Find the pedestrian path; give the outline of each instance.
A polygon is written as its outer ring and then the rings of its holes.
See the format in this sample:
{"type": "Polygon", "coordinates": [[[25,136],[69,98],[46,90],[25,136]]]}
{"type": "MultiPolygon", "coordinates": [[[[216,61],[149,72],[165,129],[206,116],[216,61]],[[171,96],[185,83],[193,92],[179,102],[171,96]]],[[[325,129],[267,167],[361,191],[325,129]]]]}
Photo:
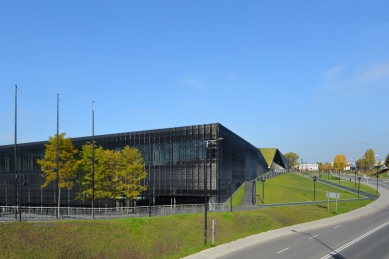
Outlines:
{"type": "MultiPolygon", "coordinates": [[[[326,179],[317,178],[318,181],[325,183],[329,185],[333,186],[349,191],[349,192],[358,193],[358,190],[354,188],[349,187],[339,184],[330,181],[324,180],[326,179]]],[[[360,195],[366,197],[370,199],[378,199],[379,196],[378,196],[374,194],[369,193],[361,191],[359,191],[360,195]]]]}

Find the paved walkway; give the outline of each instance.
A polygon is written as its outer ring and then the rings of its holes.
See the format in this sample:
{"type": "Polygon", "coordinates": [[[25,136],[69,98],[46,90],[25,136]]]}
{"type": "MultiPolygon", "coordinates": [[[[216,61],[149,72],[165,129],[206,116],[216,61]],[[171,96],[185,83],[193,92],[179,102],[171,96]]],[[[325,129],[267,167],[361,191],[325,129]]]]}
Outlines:
{"type": "MultiPolygon", "coordinates": [[[[325,226],[331,224],[339,223],[343,221],[348,220],[376,212],[382,208],[389,205],[389,190],[382,188],[380,190],[381,196],[372,203],[368,205],[353,211],[332,217],[310,222],[300,224],[279,229],[269,231],[254,235],[239,239],[235,241],[217,246],[186,257],[184,259],[208,259],[221,257],[235,251],[272,239],[297,232],[305,231],[316,228],[325,226]]],[[[261,206],[254,206],[256,210],[261,206]]],[[[355,191],[355,189],[350,188],[350,191],[355,191]]],[[[335,184],[335,186],[345,188],[336,184],[335,184]]],[[[365,192],[364,195],[369,196],[365,192]]],[[[376,199],[378,197],[374,195],[376,199]]],[[[370,186],[374,188],[371,184],[370,186]]],[[[320,179],[324,181],[326,180],[320,179]]]]}

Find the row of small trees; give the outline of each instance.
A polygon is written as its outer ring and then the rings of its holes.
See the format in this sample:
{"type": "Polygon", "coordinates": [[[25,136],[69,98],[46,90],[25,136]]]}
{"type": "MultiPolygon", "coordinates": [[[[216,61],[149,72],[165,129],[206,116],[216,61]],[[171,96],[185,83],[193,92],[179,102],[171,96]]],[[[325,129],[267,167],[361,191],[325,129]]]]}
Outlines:
{"type": "Polygon", "coordinates": [[[127,146],[120,150],[105,150],[101,147],[94,146],[94,156],[92,161],[92,143],[85,143],[80,151],[75,148],[70,138],[65,138],[65,133],[58,135],[58,153],[57,150],[57,134],[53,137],[49,137],[49,141],[45,146],[45,154],[43,158],[36,161],[41,166],[42,175],[45,180],[40,188],[45,188],[52,182],[57,182],[57,174],[58,176],[58,207],[59,205],[61,189],[65,188],[71,190],[77,181],[80,187],[78,189],[76,199],[92,199],[92,185],[94,177],[94,199],[116,199],[124,197],[131,199],[138,196],[147,189],[145,186],[140,185],[140,180],[147,177],[147,172],[144,171],[145,166],[140,151],[135,148],[127,146]],[[58,175],[57,172],[57,163],[58,165],[58,175]],[[92,165],[94,170],[92,171],[92,165]]]}
{"type": "MultiPolygon", "coordinates": [[[[347,159],[345,154],[339,154],[335,156],[333,163],[328,162],[324,163],[318,163],[319,171],[334,170],[342,170],[348,165],[347,159]]],[[[363,157],[358,159],[356,162],[356,166],[359,168],[371,169],[376,163],[375,158],[376,157],[373,149],[368,149],[365,153],[363,157]]],[[[298,161],[299,157],[295,152],[289,152],[284,155],[289,162],[289,167],[292,168],[300,164],[298,161]]],[[[389,168],[389,153],[385,159],[384,164],[389,168]]]]}

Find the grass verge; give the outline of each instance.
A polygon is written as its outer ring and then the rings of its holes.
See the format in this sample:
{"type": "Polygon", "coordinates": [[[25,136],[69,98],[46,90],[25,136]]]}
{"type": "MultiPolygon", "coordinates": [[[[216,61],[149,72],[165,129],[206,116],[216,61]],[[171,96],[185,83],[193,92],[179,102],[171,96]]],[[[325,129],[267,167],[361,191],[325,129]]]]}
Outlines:
{"type": "MultiPolygon", "coordinates": [[[[200,214],[145,218],[135,218],[112,220],[66,221],[27,223],[0,223],[0,258],[129,258],[179,258],[202,250],[211,247],[209,234],[207,246],[203,245],[204,216],[200,214]]],[[[217,222],[216,227],[215,245],[226,243],[243,237],[274,229],[333,216],[356,209],[369,203],[371,201],[355,201],[351,202],[342,202],[338,207],[337,214],[332,207],[328,212],[326,201],[322,204],[297,206],[273,207],[249,211],[218,213],[209,213],[208,227],[210,231],[212,219],[217,222]]]]}
{"type": "MultiPolygon", "coordinates": [[[[371,200],[358,200],[339,203],[337,213],[333,205],[328,212],[326,200],[319,204],[263,208],[257,210],[208,214],[208,244],[204,246],[204,214],[194,214],[144,218],[133,218],[109,220],[98,220],[72,221],[5,223],[0,223],[0,258],[97,258],[101,259],[110,258],[133,258],[137,259],[150,258],[180,258],[211,247],[210,241],[211,225],[212,220],[217,221],[216,228],[215,245],[226,243],[247,236],[279,228],[329,217],[351,211],[369,204],[371,200]]],[[[312,179],[291,174],[287,174],[267,180],[265,184],[266,192],[265,201],[271,201],[275,203],[311,200],[313,184],[312,179]]],[[[241,188],[235,195],[232,202],[241,202],[245,188],[241,188]]],[[[322,186],[317,183],[318,200],[329,185],[322,186]]],[[[341,198],[345,197],[352,194],[342,193],[341,198]]],[[[259,182],[258,187],[262,186],[259,182]]]]}

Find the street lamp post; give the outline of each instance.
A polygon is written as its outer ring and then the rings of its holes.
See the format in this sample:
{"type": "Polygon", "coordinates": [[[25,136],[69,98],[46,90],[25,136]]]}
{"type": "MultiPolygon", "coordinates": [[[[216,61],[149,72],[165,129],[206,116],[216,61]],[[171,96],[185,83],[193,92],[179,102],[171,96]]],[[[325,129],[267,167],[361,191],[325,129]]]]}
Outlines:
{"type": "Polygon", "coordinates": [[[94,208],[95,190],[95,180],[94,163],[95,162],[94,155],[94,144],[95,146],[94,139],[94,103],[97,102],[102,101],[100,100],[96,101],[92,101],[92,200],[91,204],[92,210],[92,218],[94,218],[94,208]]]}
{"type": "MultiPolygon", "coordinates": [[[[22,197],[25,196],[26,196],[26,189],[27,183],[25,182],[23,182],[22,185],[24,188],[23,189],[23,193],[22,197]]],[[[24,207],[26,208],[26,200],[25,203],[24,207]]]]}
{"type": "Polygon", "coordinates": [[[232,212],[232,182],[229,182],[228,185],[229,188],[230,186],[230,212],[232,212]]]}
{"type": "Polygon", "coordinates": [[[262,186],[262,201],[264,205],[264,187],[265,179],[263,178],[261,178],[262,186]]]}
{"type": "Polygon", "coordinates": [[[357,172],[356,171],[354,172],[355,178],[355,190],[356,188],[356,176],[357,172]]]}
{"type": "MultiPolygon", "coordinates": [[[[220,141],[224,138],[219,138],[215,140],[207,140],[203,142],[207,145],[205,145],[206,154],[205,161],[204,180],[204,192],[205,206],[204,211],[205,215],[204,224],[204,245],[206,245],[207,241],[207,213],[208,207],[207,180],[207,163],[208,158],[207,153],[210,153],[208,149],[208,147],[211,147],[212,143],[219,141],[220,141]]],[[[210,163],[212,163],[211,157],[210,159],[210,163]]]]}
{"type": "Polygon", "coordinates": [[[375,164],[376,168],[376,179],[377,177],[376,186],[376,195],[378,195],[378,180],[379,176],[378,167],[378,155],[374,155],[377,157],[375,164]]]}
{"type": "Polygon", "coordinates": [[[378,180],[379,176],[378,172],[378,168],[377,166],[376,175],[377,180],[376,183],[376,195],[378,195],[378,180]]]}
{"type": "Polygon", "coordinates": [[[340,183],[340,177],[341,171],[339,169],[339,185],[340,183]]]}
{"type": "Polygon", "coordinates": [[[59,94],[57,94],[57,123],[56,128],[57,132],[56,139],[56,186],[57,210],[57,218],[60,218],[60,199],[59,194],[60,196],[59,189],[59,94]]]}
{"type": "Polygon", "coordinates": [[[23,194],[22,191],[22,187],[27,185],[25,181],[23,184],[23,179],[24,179],[27,177],[23,174],[16,174],[15,178],[16,184],[17,187],[18,178],[20,178],[20,184],[19,191],[17,191],[17,195],[19,196],[18,203],[16,205],[16,220],[17,218],[17,214],[19,210],[19,220],[21,223],[22,219],[21,217],[22,211],[22,198],[23,194]]]}
{"type": "Polygon", "coordinates": [[[314,202],[315,200],[315,184],[317,179],[315,175],[313,178],[314,186],[314,202]]]}
{"type": "Polygon", "coordinates": [[[151,189],[151,185],[150,181],[147,181],[148,191],[148,201],[149,205],[148,208],[149,206],[148,212],[150,218],[151,216],[151,194],[150,196],[151,189]]]}
{"type": "Polygon", "coordinates": [[[91,204],[92,212],[91,210],[92,218],[94,218],[94,203],[95,187],[95,183],[94,166],[94,101],[92,101],[92,199],[91,204]]]}
{"type": "Polygon", "coordinates": [[[366,159],[367,158],[363,157],[363,175],[366,175],[366,159]]]}
{"type": "Polygon", "coordinates": [[[17,180],[18,176],[17,169],[17,126],[17,94],[18,90],[23,93],[17,86],[15,83],[15,97],[14,106],[15,104],[14,111],[14,163],[15,183],[15,220],[17,220],[17,214],[18,208],[17,210],[18,202],[20,202],[20,196],[18,199],[18,193],[17,180]]]}
{"type": "Polygon", "coordinates": [[[300,171],[303,172],[303,159],[301,159],[301,166],[300,171]]]}
{"type": "Polygon", "coordinates": [[[361,177],[358,177],[359,182],[358,185],[358,199],[359,197],[360,187],[360,183],[361,177]]]}

